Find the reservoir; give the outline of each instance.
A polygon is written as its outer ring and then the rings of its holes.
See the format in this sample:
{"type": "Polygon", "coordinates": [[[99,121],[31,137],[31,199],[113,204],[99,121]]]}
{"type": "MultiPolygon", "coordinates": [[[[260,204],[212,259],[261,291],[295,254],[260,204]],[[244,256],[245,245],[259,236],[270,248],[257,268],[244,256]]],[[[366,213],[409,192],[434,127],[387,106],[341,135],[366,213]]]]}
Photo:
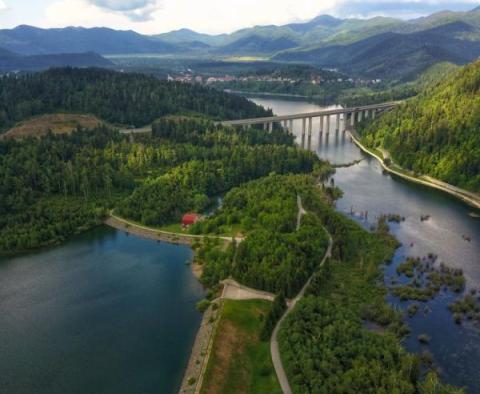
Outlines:
{"type": "Polygon", "coordinates": [[[61,246],[14,257],[0,257],[0,390],[2,394],[167,393],[174,393],[178,391],[201,318],[194,304],[203,297],[203,290],[186,263],[192,259],[192,252],[188,247],[156,242],[131,236],[104,226],[78,236],[61,246]]]}
{"type": "MultiPolygon", "coordinates": [[[[337,209],[349,216],[354,212],[353,218],[368,229],[381,214],[396,213],[406,218],[399,224],[390,224],[391,231],[403,245],[396,253],[393,263],[385,268],[385,278],[396,277],[396,265],[404,261],[407,256],[424,256],[430,253],[437,254],[439,260],[454,268],[462,268],[469,288],[480,289],[480,220],[468,216],[472,209],[447,194],[402,180],[383,173],[380,163],[361,152],[343,132],[335,133],[335,117],[331,117],[330,134],[320,134],[319,119],[314,119],[310,148],[322,158],[336,164],[345,164],[360,160],[358,164],[338,169],[334,176],[335,184],[344,191],[344,195],[337,203],[337,209]],[[359,213],[368,211],[368,220],[362,220],[359,213]],[[430,215],[430,220],[421,222],[421,215],[430,215]],[[470,237],[470,242],[463,239],[463,235],[470,237]]],[[[469,393],[480,393],[480,328],[467,324],[460,326],[455,324],[447,306],[453,299],[453,295],[443,292],[428,304],[431,310],[428,315],[418,314],[412,318],[406,318],[412,333],[404,342],[408,350],[421,352],[426,350],[432,353],[443,381],[462,387],[467,385],[469,393]],[[416,336],[426,332],[431,338],[430,345],[420,345],[416,336]]],[[[250,98],[254,102],[272,110],[277,115],[312,112],[323,108],[309,102],[264,98],[250,98]]],[[[298,142],[301,141],[301,121],[295,121],[293,130],[298,142]]],[[[408,304],[389,296],[389,301],[405,310],[408,304]]]]}

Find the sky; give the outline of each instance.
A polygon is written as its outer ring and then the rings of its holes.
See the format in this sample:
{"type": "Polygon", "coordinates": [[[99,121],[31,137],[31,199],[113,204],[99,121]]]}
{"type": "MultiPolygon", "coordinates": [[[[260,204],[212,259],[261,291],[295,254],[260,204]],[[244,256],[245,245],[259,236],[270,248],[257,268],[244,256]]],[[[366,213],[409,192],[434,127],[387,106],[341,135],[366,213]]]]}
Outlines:
{"type": "Polygon", "coordinates": [[[389,16],[406,19],[418,17],[442,10],[465,11],[480,5],[480,0],[461,0],[457,1],[447,0],[0,0],[0,28],[11,28],[21,24],[26,24],[45,28],[54,27],[77,26],[90,27],[101,26],[124,30],[131,29],[144,34],[156,34],[184,28],[188,28],[200,32],[212,34],[228,33],[243,28],[257,25],[282,24],[309,20],[321,14],[328,14],[343,18],[351,17],[362,18],[377,16],[389,16]]]}

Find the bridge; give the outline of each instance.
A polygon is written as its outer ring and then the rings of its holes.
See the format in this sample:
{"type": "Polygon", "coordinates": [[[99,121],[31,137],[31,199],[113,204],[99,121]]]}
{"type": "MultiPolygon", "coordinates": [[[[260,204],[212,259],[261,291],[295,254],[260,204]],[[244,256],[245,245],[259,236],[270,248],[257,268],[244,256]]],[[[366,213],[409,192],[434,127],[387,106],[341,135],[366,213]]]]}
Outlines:
{"type": "Polygon", "coordinates": [[[293,132],[293,122],[296,120],[302,120],[302,136],[305,136],[307,129],[307,119],[308,121],[308,133],[311,137],[313,118],[320,118],[320,132],[324,132],[329,133],[331,125],[330,116],[336,116],[336,131],[344,131],[349,127],[353,128],[356,122],[359,122],[370,117],[374,119],[378,113],[391,109],[400,104],[400,102],[388,102],[386,103],[378,104],[349,108],[343,108],[329,109],[306,113],[258,118],[245,119],[225,121],[221,122],[222,125],[236,127],[241,127],[245,128],[249,126],[258,125],[262,125],[265,130],[272,131],[274,124],[280,124],[288,132],[293,132]]]}

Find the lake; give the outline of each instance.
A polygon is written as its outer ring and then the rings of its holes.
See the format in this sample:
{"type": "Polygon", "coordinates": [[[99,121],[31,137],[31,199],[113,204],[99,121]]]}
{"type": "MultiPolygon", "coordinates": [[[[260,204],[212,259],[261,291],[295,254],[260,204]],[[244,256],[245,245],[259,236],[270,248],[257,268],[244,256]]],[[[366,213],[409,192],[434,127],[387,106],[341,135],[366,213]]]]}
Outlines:
{"type": "Polygon", "coordinates": [[[0,390],[1,394],[130,393],[174,393],[178,391],[201,318],[194,305],[203,297],[203,290],[186,263],[192,260],[192,251],[187,247],[141,239],[107,227],[102,226],[79,236],[60,246],[14,257],[0,257],[0,390]]]}

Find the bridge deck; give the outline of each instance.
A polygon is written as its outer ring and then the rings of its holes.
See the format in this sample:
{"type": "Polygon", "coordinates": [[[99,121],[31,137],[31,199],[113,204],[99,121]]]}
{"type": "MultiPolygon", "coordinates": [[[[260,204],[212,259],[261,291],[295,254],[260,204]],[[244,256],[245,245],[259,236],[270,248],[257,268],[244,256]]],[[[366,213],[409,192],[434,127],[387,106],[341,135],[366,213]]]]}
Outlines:
{"type": "Polygon", "coordinates": [[[317,117],[331,115],[350,113],[360,112],[360,111],[389,109],[399,105],[399,102],[387,102],[389,103],[376,104],[372,105],[348,108],[329,109],[306,113],[276,116],[271,117],[255,118],[226,121],[220,122],[224,125],[229,126],[237,126],[268,123],[275,122],[280,122],[288,120],[292,120],[317,117]]]}

